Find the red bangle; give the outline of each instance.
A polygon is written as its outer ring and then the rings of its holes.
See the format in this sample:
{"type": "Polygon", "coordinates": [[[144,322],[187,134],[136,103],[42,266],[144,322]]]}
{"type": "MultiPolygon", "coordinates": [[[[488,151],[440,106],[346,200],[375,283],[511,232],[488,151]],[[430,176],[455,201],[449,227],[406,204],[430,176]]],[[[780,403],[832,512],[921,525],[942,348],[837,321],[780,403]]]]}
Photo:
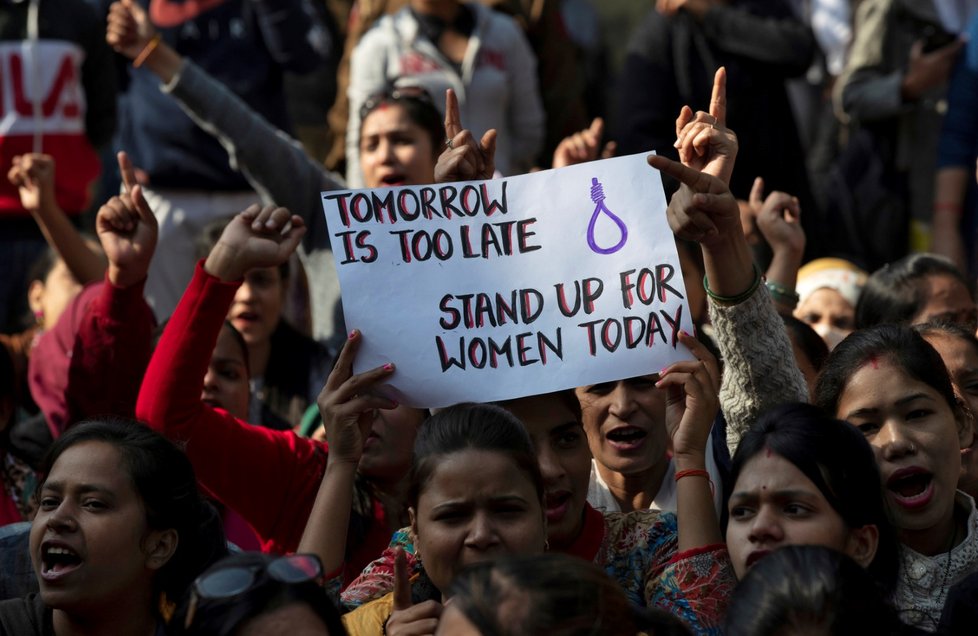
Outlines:
{"type": "Polygon", "coordinates": [[[677,482],[681,479],[688,476],[696,476],[703,477],[709,480],[711,479],[709,472],[705,470],[701,469],[693,469],[689,470],[683,470],[676,473],[674,478],[677,482]]]}

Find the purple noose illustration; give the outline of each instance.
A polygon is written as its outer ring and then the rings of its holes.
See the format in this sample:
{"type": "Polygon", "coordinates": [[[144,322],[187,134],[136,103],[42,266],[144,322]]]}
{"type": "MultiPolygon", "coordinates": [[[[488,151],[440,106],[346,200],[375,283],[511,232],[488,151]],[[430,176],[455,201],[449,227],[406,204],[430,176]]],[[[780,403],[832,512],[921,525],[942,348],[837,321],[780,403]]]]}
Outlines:
{"type": "Polygon", "coordinates": [[[591,193],[591,198],[596,207],[588,225],[587,238],[588,246],[597,254],[612,254],[621,249],[627,241],[628,233],[627,227],[623,221],[608,209],[604,202],[605,198],[602,185],[597,178],[592,178],[591,193]],[[605,248],[598,246],[596,242],[594,233],[597,220],[602,213],[606,214],[617,226],[621,233],[621,238],[615,245],[605,248]]]}

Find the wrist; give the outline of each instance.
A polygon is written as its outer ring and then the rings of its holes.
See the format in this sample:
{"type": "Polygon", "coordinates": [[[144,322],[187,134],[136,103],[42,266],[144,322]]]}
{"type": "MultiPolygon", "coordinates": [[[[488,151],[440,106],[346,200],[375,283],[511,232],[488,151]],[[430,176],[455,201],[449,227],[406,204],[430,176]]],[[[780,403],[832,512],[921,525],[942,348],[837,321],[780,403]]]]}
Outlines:
{"type": "Polygon", "coordinates": [[[340,456],[336,453],[330,451],[327,458],[326,471],[326,475],[355,475],[359,462],[359,458],[346,457],[340,456]]]}
{"type": "Polygon", "coordinates": [[[238,249],[225,243],[219,241],[210,252],[204,264],[204,268],[207,273],[225,282],[235,282],[243,279],[244,274],[246,270],[239,265],[236,258],[238,249]]]}
{"type": "Polygon", "coordinates": [[[685,451],[683,452],[678,452],[673,455],[673,461],[676,472],[694,470],[706,470],[706,460],[704,451],[685,451]]]}
{"type": "Polygon", "coordinates": [[[123,288],[129,287],[137,283],[146,278],[147,272],[147,268],[143,267],[121,267],[114,263],[110,262],[107,271],[108,281],[116,287],[123,288]]]}

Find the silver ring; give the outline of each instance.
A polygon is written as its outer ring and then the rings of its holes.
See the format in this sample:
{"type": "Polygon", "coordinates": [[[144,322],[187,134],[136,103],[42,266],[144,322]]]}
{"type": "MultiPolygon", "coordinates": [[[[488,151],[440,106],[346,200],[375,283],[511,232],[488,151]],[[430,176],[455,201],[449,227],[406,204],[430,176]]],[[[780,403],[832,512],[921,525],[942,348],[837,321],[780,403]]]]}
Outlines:
{"type": "Polygon", "coordinates": [[[454,148],[453,143],[453,139],[451,138],[447,138],[445,144],[448,149],[452,149],[454,148]]]}

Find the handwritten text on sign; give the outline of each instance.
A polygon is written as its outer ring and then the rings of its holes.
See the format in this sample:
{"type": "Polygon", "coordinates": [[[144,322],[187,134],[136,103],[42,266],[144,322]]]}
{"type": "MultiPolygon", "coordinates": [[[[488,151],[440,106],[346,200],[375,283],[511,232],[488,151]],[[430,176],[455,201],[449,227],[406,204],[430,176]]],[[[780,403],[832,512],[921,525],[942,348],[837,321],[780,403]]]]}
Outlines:
{"type": "Polygon", "coordinates": [[[659,174],[648,166],[642,154],[491,181],[323,193],[323,202],[340,280],[346,324],[365,334],[355,370],[359,372],[393,361],[397,368],[389,390],[403,404],[437,408],[462,401],[494,401],[652,373],[690,354],[677,342],[680,330],[693,333],[679,263],[667,221],[659,174]]]}

